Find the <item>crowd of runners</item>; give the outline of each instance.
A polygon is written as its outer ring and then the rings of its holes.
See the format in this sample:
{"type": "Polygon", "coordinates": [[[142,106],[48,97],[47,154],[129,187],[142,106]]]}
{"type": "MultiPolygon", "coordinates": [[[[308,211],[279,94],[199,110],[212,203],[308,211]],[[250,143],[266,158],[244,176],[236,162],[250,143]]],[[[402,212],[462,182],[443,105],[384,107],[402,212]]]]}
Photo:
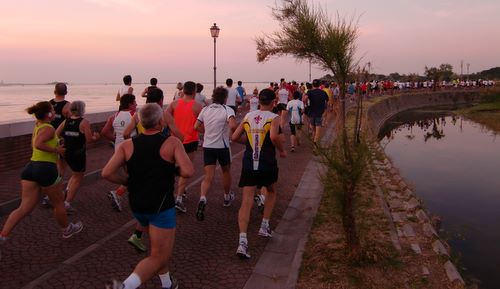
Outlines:
{"type": "Polygon", "coordinates": [[[108,140],[114,145],[114,154],[102,170],[102,177],[118,186],[107,194],[115,211],[123,211],[123,198],[127,194],[129,206],[136,220],[136,227],[128,242],[143,253],[149,249],[143,241],[144,234],[148,234],[150,242],[149,255],[138,263],[132,273],[123,281],[113,280],[106,288],[137,288],[155,275],[159,276],[163,288],[178,288],[177,281],[170,275],[168,266],[175,239],[176,214],[185,214],[187,210],[183,202],[186,197],[186,186],[194,172],[193,157],[196,150],[202,150],[204,176],[199,189],[199,200],[195,216],[201,223],[205,218],[208,195],[214,179],[217,163],[222,171],[222,207],[230,207],[235,197],[235,190],[231,187],[232,181],[231,160],[231,141],[245,144],[242,160],[242,168],[238,185],[241,189],[242,199],[238,215],[239,234],[235,254],[244,259],[251,258],[247,236],[252,205],[256,203],[263,215],[258,235],[267,239],[273,236],[270,220],[276,200],[276,184],[279,173],[277,156],[286,157],[288,152],[295,152],[300,144],[300,131],[304,123],[308,124],[313,141],[317,143],[333,93],[327,86],[317,79],[305,90],[295,83],[288,83],[282,78],[278,85],[260,90],[256,88],[247,94],[240,80],[235,87],[231,78],[226,80],[226,86],[215,87],[209,99],[202,94],[204,85],[190,81],[179,83],[173,101],[165,107],[163,91],[157,86],[157,79],[152,78],[150,86],[139,94],[146,99],[146,103],[138,109],[131,76],[127,75],[117,93],[118,110],[109,117],[100,132],[93,132],[89,122],[85,117],[85,103],[81,101],[69,102],[66,98],[68,91],[66,83],[56,83],[52,100],[39,102],[26,110],[36,118],[32,139],[33,155],[21,174],[21,205],[8,216],[0,232],[0,249],[18,223],[33,211],[41,198],[44,205],[53,207],[55,217],[62,231],[62,238],[69,238],[83,230],[82,222],[68,222],[68,216],[78,212],[71,204],[77,193],[86,169],[86,145],[101,138],[108,140]],[[65,187],[61,177],[68,166],[72,173],[65,187]],[[285,140],[286,125],[290,128],[290,143],[285,140]]]}

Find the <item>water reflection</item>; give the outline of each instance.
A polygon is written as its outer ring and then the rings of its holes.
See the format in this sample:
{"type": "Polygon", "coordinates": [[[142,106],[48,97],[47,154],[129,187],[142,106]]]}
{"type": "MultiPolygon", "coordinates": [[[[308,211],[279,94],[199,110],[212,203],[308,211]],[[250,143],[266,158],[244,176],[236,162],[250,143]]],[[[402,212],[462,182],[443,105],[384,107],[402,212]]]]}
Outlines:
{"type": "Polygon", "coordinates": [[[406,179],[415,185],[417,196],[422,199],[427,209],[433,214],[441,216],[443,221],[442,227],[444,231],[442,235],[448,239],[454,253],[461,256],[462,265],[467,269],[464,274],[481,280],[481,288],[499,288],[500,280],[500,207],[500,179],[498,175],[500,168],[500,141],[496,141],[496,134],[480,125],[445,110],[435,111],[423,110],[402,113],[389,120],[379,135],[382,146],[406,179]]]}

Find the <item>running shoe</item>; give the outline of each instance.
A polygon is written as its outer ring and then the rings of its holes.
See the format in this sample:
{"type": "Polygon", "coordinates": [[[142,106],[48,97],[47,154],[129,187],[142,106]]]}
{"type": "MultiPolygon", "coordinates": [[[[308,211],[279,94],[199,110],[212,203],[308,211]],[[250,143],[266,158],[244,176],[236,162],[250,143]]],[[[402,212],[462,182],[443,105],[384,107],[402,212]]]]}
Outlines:
{"type": "Polygon", "coordinates": [[[175,203],[175,208],[180,212],[185,213],[187,212],[187,208],[185,206],[182,201],[177,200],[175,203]]]}
{"type": "Polygon", "coordinates": [[[67,228],[63,230],[62,237],[65,239],[69,238],[83,230],[83,226],[82,222],[78,222],[76,223],[70,223],[68,227],[67,228]]]}
{"type": "Polygon", "coordinates": [[[293,146],[291,146],[291,152],[294,152],[295,151],[295,147],[293,146]]]}
{"type": "Polygon", "coordinates": [[[75,213],[76,211],[77,210],[73,208],[70,203],[66,202],[64,204],[67,215],[71,215],[75,213]]]}
{"type": "Polygon", "coordinates": [[[178,289],[179,287],[178,281],[170,275],[171,285],[170,287],[162,287],[162,289],[178,289]]]}
{"type": "Polygon", "coordinates": [[[122,211],[121,198],[117,195],[116,191],[113,190],[108,193],[108,197],[111,201],[112,208],[117,211],[120,212],[122,211]]]}
{"type": "Polygon", "coordinates": [[[188,198],[187,191],[184,191],[182,195],[182,199],[185,200],[189,199],[188,198]]]}
{"type": "Polygon", "coordinates": [[[202,221],[204,220],[204,212],[206,204],[207,203],[203,201],[199,201],[197,210],[196,215],[197,220],[202,221]]]}
{"type": "Polygon", "coordinates": [[[42,198],[42,202],[41,202],[44,207],[50,208],[52,206],[51,204],[48,196],[46,196],[42,198]]]}
{"type": "Polygon", "coordinates": [[[246,243],[240,242],[238,247],[236,253],[240,258],[245,259],[250,259],[251,257],[248,251],[248,244],[246,243]]]}
{"type": "Polygon", "coordinates": [[[123,287],[123,283],[117,280],[111,280],[111,281],[106,283],[105,285],[105,289],[122,289],[123,287]]]}
{"type": "Polygon", "coordinates": [[[254,195],[254,200],[257,206],[258,209],[262,214],[264,210],[264,201],[261,195],[260,194],[255,196],[254,195]]]}
{"type": "Polygon", "coordinates": [[[228,207],[231,206],[232,202],[235,198],[235,193],[231,191],[228,195],[228,199],[224,199],[223,205],[224,207],[228,207]]]}
{"type": "Polygon", "coordinates": [[[142,238],[137,237],[137,235],[136,234],[132,234],[130,238],[128,239],[128,243],[130,244],[139,251],[142,252],[146,252],[146,247],[142,241],[142,238]]]}
{"type": "Polygon", "coordinates": [[[272,231],[269,226],[261,226],[259,230],[258,235],[264,237],[270,237],[268,238],[272,237],[272,231]]]}

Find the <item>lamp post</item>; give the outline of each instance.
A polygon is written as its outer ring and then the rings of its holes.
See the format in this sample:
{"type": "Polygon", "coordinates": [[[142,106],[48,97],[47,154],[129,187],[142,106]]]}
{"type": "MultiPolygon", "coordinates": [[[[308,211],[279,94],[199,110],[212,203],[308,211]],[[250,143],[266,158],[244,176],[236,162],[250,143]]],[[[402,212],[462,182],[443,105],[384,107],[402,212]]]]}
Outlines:
{"type": "Polygon", "coordinates": [[[213,65],[214,73],[214,90],[216,87],[216,40],[219,34],[220,28],[214,23],[212,27],[210,29],[211,36],[213,37],[214,41],[214,67],[213,65]]]}

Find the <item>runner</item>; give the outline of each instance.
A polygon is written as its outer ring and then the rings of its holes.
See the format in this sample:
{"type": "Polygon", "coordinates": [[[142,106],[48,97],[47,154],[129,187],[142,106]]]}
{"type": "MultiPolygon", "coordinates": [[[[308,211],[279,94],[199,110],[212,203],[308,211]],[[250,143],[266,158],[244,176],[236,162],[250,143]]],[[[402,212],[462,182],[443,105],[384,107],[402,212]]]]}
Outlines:
{"type": "Polygon", "coordinates": [[[183,84],[182,82],[178,82],[176,86],[177,90],[175,92],[173,97],[173,101],[177,100],[183,97],[183,84]]]}
{"type": "Polygon", "coordinates": [[[74,198],[83,178],[86,167],[86,144],[95,141],[99,138],[99,134],[95,132],[92,133],[89,121],[83,118],[85,111],[85,103],[82,101],[75,101],[70,105],[71,116],[60,125],[56,131],[57,136],[64,138],[64,146],[66,150],[64,154],[64,161],[68,164],[72,171],[72,175],[69,180],[67,185],[66,196],[64,204],[65,208],[68,213],[74,212],[74,208],[71,206],[71,202],[74,198]]]}
{"type": "Polygon", "coordinates": [[[196,83],[196,91],[195,100],[203,107],[204,107],[210,104],[209,103],[206,97],[206,96],[201,93],[202,92],[204,88],[203,84],[199,83],[196,83]]]}
{"type": "Polygon", "coordinates": [[[278,100],[277,108],[278,112],[278,114],[280,117],[280,127],[284,127],[285,123],[286,123],[287,111],[286,109],[288,101],[290,98],[290,92],[287,88],[287,83],[283,81],[280,85],[280,89],[276,92],[276,96],[278,100]]]}
{"type": "Polygon", "coordinates": [[[265,237],[271,237],[272,233],[269,222],[276,199],[276,195],[275,184],[278,178],[278,169],[276,157],[276,148],[279,152],[280,157],[285,157],[286,153],[283,148],[283,136],[280,132],[279,121],[279,116],[271,112],[275,95],[273,91],[268,89],[260,90],[259,97],[260,109],[247,114],[232,136],[233,141],[244,141],[246,143],[239,186],[243,188],[243,195],[238,217],[238,221],[240,233],[239,238],[239,245],[237,249],[236,254],[242,258],[251,258],[248,250],[247,231],[251,210],[254,200],[254,193],[256,188],[267,187],[267,194],[262,222],[259,231],[259,235],[265,237]]]}
{"type": "Polygon", "coordinates": [[[246,95],[249,97],[248,101],[250,108],[249,107],[249,112],[257,110],[259,105],[259,98],[258,94],[259,92],[257,88],[255,88],[252,95],[246,95]]]}
{"type": "Polygon", "coordinates": [[[36,122],[32,137],[32,155],[29,163],[26,165],[21,174],[21,183],[22,189],[20,206],[9,215],[0,233],[0,242],[5,242],[8,236],[15,227],[23,218],[31,213],[36,206],[40,198],[42,189],[48,196],[53,205],[55,218],[62,230],[62,238],[69,238],[83,230],[83,225],[81,222],[73,223],[69,223],[67,219],[66,211],[64,207],[61,178],[57,170],[56,162],[59,154],[64,154],[65,150],[61,145],[58,145],[58,138],[55,133],[55,129],[49,124],[55,119],[55,112],[51,103],[47,101],[43,101],[32,106],[27,109],[28,114],[36,116],[36,122]]]}
{"type": "Polygon", "coordinates": [[[128,94],[133,94],[133,88],[131,85],[132,81],[132,77],[130,75],[126,75],[123,77],[123,81],[124,85],[119,88],[118,93],[117,91],[116,101],[120,101],[120,99],[123,95],[128,94]]]}
{"type": "MultiPolygon", "coordinates": [[[[108,138],[110,140],[114,140],[114,147],[116,152],[118,148],[124,140],[123,132],[130,122],[136,110],[137,104],[134,95],[130,94],[126,94],[121,97],[120,102],[119,111],[109,117],[101,132],[101,136],[108,138]]],[[[122,211],[122,207],[120,198],[126,192],[126,187],[120,186],[115,190],[113,190],[108,193],[108,197],[109,197],[112,203],[112,207],[117,211],[122,211]]],[[[136,133],[135,131],[130,135],[134,136],[136,133]]]]}
{"type": "Polygon", "coordinates": [[[295,91],[293,95],[293,99],[287,105],[286,109],[289,113],[290,119],[289,123],[291,132],[290,138],[291,144],[291,152],[295,152],[295,146],[300,144],[299,139],[297,135],[297,130],[301,130],[302,124],[302,116],[304,109],[304,103],[300,99],[301,95],[302,95],[299,91],[295,91]]]}
{"type": "Polygon", "coordinates": [[[233,110],[228,107],[224,104],[227,98],[228,91],[222,87],[218,87],[214,89],[212,97],[212,104],[202,109],[196,121],[195,128],[200,132],[204,133],[203,149],[204,163],[204,178],[201,184],[200,198],[196,214],[197,220],[204,221],[204,212],[207,202],[207,195],[212,183],[217,162],[221,166],[223,177],[223,181],[224,197],[223,206],[227,207],[230,206],[235,197],[234,192],[230,191],[231,181],[231,174],[230,170],[231,156],[229,138],[229,129],[233,132],[237,126],[233,110]]]}
{"type": "Polygon", "coordinates": [[[304,98],[304,102],[309,101],[309,117],[310,125],[312,129],[312,139],[315,144],[319,141],[320,137],[321,129],[323,121],[323,115],[327,106],[328,99],[328,95],[324,91],[320,89],[320,82],[317,78],[312,83],[313,89],[309,90],[308,91],[304,98]]]}
{"type": "Polygon", "coordinates": [[[157,86],[158,80],[155,78],[151,78],[150,81],[150,86],[146,87],[142,93],[141,94],[142,97],[147,97],[150,90],[158,88],[157,86]]]}
{"type": "Polygon", "coordinates": [[[174,186],[176,170],[184,179],[193,176],[194,169],[179,140],[173,137],[166,137],[161,133],[162,125],[162,109],[156,104],[150,103],[141,108],[140,113],[141,124],[146,131],[136,137],[125,141],[119,146],[110,160],[103,169],[102,175],[105,179],[129,188],[129,203],[135,218],[142,226],[147,227],[151,242],[151,254],[139,262],[132,273],[123,282],[115,281],[106,285],[106,288],[121,289],[136,289],[143,283],[152,278],[154,274],[158,274],[162,288],[178,288],[177,282],[170,274],[168,265],[173,249],[175,239],[176,217],[174,206],[174,186]],[[120,168],[126,168],[128,174],[122,174],[120,168]]]}
{"type": "Polygon", "coordinates": [[[238,92],[235,88],[232,87],[233,83],[233,80],[229,77],[226,81],[226,85],[227,85],[226,89],[228,90],[228,96],[225,104],[234,110],[236,116],[237,113],[237,104],[241,103],[241,98],[238,92]]]}
{"type": "MultiPolygon", "coordinates": [[[[177,127],[184,138],[183,143],[185,150],[192,162],[194,157],[194,153],[197,149],[199,140],[198,133],[194,128],[194,125],[199,114],[202,108],[194,99],[196,91],[196,83],[189,81],[184,83],[183,94],[183,98],[174,101],[168,106],[167,111],[169,113],[174,117],[174,121],[177,127]]],[[[185,213],[187,210],[183,202],[183,198],[187,195],[185,191],[187,182],[187,178],[181,176],[178,183],[175,206],[178,211],[185,213]]]]}

